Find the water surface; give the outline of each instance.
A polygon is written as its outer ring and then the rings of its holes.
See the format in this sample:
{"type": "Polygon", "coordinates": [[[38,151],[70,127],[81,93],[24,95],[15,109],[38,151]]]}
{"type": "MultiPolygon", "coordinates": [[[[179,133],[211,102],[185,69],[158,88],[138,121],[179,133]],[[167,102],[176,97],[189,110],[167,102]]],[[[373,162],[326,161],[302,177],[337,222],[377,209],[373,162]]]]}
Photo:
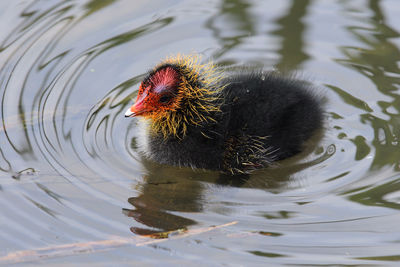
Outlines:
{"type": "Polygon", "coordinates": [[[0,2],[0,263],[5,265],[16,262],[51,265],[64,263],[131,264],[199,265],[324,264],[393,264],[400,259],[400,94],[400,27],[400,3],[394,0],[346,1],[299,0],[275,1],[226,0],[216,1],[132,1],[128,0],[86,1],[7,1],[0,2]],[[326,100],[326,128],[319,143],[307,153],[279,163],[278,167],[258,171],[248,179],[231,180],[215,172],[197,171],[161,165],[142,158],[136,148],[137,120],[124,118],[124,113],[136,95],[139,82],[148,69],[170,54],[195,52],[230,69],[243,65],[292,72],[314,84],[326,100]]]}

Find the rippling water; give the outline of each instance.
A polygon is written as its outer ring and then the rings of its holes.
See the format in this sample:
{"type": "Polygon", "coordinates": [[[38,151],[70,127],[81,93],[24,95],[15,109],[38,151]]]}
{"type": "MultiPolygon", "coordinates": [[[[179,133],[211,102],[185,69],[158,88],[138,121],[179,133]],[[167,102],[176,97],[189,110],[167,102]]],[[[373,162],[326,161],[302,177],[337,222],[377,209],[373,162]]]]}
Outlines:
{"type": "Polygon", "coordinates": [[[222,1],[134,1],[127,0],[83,1],[5,1],[0,3],[0,141],[0,263],[29,262],[51,265],[63,263],[132,264],[155,264],[161,261],[168,265],[191,264],[217,265],[294,264],[391,264],[400,260],[400,85],[400,16],[400,3],[394,0],[346,1],[299,0],[285,1],[228,0],[222,1]],[[162,58],[177,53],[197,52],[221,65],[229,67],[245,65],[292,71],[317,85],[326,98],[327,116],[325,133],[314,150],[280,163],[278,167],[257,172],[248,179],[231,180],[216,173],[174,168],[147,161],[136,150],[137,125],[135,119],[125,119],[123,115],[135,96],[138,84],[144,73],[162,58]]]}

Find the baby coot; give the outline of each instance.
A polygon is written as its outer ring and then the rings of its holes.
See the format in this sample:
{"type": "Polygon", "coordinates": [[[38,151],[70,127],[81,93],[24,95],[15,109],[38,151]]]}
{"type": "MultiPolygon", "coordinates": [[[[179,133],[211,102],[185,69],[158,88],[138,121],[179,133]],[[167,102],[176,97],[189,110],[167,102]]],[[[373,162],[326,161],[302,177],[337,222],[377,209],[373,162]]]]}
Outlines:
{"type": "Polygon", "coordinates": [[[320,101],[305,82],[282,76],[274,72],[256,71],[243,71],[238,74],[226,76],[211,63],[201,64],[198,56],[178,56],[165,60],[150,71],[141,83],[135,104],[126,111],[125,117],[144,117],[145,137],[142,148],[148,157],[162,164],[217,170],[234,175],[247,173],[298,153],[303,149],[304,142],[312,136],[317,129],[321,128],[323,120],[323,112],[320,101]]]}

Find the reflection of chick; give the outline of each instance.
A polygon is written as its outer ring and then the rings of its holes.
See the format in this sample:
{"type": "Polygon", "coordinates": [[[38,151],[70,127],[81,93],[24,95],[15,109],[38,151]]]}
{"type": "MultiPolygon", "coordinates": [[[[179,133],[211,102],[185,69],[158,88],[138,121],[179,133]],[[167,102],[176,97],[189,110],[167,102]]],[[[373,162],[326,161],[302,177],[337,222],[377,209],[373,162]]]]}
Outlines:
{"type": "Polygon", "coordinates": [[[135,209],[125,209],[124,212],[127,216],[131,217],[140,224],[131,228],[131,231],[136,234],[143,235],[162,233],[169,231],[181,230],[197,223],[197,222],[185,216],[186,213],[197,213],[203,210],[202,196],[203,192],[203,185],[195,179],[203,173],[196,173],[189,169],[179,169],[166,166],[162,166],[150,161],[144,160],[143,162],[148,174],[143,177],[144,183],[140,184],[137,188],[140,194],[134,197],[129,198],[128,201],[135,209]],[[191,180],[186,178],[191,176],[191,180]]]}
{"type": "Polygon", "coordinates": [[[232,174],[245,173],[293,155],[301,151],[303,143],[322,125],[322,108],[317,98],[311,94],[305,83],[283,77],[271,72],[244,72],[228,77],[223,77],[212,64],[199,64],[196,56],[179,56],[166,60],[150,71],[141,84],[136,102],[126,113],[125,117],[142,116],[148,121],[146,152],[149,157],[158,162],[171,165],[218,170],[232,174]]]}

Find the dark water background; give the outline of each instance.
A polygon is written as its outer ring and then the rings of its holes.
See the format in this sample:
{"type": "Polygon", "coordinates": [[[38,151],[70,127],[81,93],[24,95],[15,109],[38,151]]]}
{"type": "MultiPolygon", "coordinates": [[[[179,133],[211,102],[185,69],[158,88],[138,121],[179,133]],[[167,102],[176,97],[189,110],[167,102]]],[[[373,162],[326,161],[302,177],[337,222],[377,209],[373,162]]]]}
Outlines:
{"type": "Polygon", "coordinates": [[[90,1],[25,1],[1,0],[0,9],[0,265],[16,262],[48,265],[74,263],[99,265],[126,264],[203,265],[245,266],[271,264],[396,264],[400,259],[400,34],[400,2],[395,0],[316,0],[258,1],[254,0],[166,1],[118,0],[90,1]],[[245,181],[228,181],[213,172],[199,172],[160,165],[142,159],[135,148],[136,119],[125,119],[123,115],[135,96],[139,81],[147,70],[167,56],[179,53],[201,53],[204,59],[229,67],[244,65],[294,71],[316,85],[326,97],[327,120],[324,136],[313,152],[280,163],[279,167],[258,172],[245,181]],[[152,239],[148,234],[177,230],[169,239],[152,239]]]}

